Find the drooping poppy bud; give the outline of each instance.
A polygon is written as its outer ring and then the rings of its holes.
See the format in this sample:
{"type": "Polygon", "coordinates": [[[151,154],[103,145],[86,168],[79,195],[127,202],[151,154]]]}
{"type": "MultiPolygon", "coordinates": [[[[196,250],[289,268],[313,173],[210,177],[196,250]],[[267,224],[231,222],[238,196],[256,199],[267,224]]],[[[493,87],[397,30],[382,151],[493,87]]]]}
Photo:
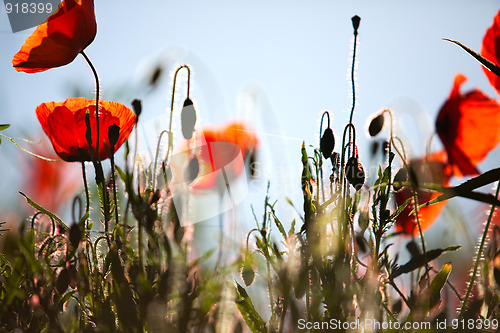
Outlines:
{"type": "Polygon", "coordinates": [[[380,142],[378,141],[372,141],[370,145],[370,149],[371,157],[373,158],[379,151],[380,146],[380,142]]]}
{"type": "Polygon", "coordinates": [[[82,238],[82,232],[78,223],[73,223],[70,228],[69,233],[69,239],[72,246],[76,249],[78,246],[82,238]]]}
{"type": "Polygon", "coordinates": [[[199,168],[199,163],[197,158],[195,155],[189,162],[187,167],[184,172],[184,179],[187,184],[190,184],[195,180],[198,175],[200,169],[199,168]]]}
{"type": "MultiPolygon", "coordinates": [[[[405,182],[408,180],[408,173],[406,169],[404,168],[400,168],[396,174],[394,178],[394,182],[400,183],[405,182]]],[[[401,185],[393,185],[395,191],[399,191],[402,187],[401,185]]]]}
{"type": "Polygon", "coordinates": [[[320,140],[320,149],[324,157],[325,158],[329,158],[331,155],[333,151],[335,145],[335,141],[334,137],[333,132],[329,126],[324,132],[323,135],[320,140]]]}
{"type": "Polygon", "coordinates": [[[346,177],[349,182],[356,190],[356,191],[360,189],[364,183],[365,179],[365,175],[364,170],[362,166],[359,162],[357,157],[350,157],[347,162],[345,168],[346,177]]]}
{"type": "Polygon", "coordinates": [[[61,294],[65,292],[68,287],[70,283],[70,274],[69,272],[65,267],[59,274],[56,280],[56,286],[55,286],[58,293],[61,294]]]}
{"type": "Polygon", "coordinates": [[[384,118],[383,114],[379,114],[379,115],[372,119],[369,126],[369,133],[371,137],[373,137],[377,135],[382,130],[384,123],[384,118]]]}
{"type": "Polygon", "coordinates": [[[138,99],[134,99],[131,103],[131,104],[133,108],[134,113],[136,114],[137,118],[139,117],[142,111],[142,101],[138,99]]]}
{"type": "Polygon", "coordinates": [[[181,127],[184,138],[187,140],[191,139],[193,133],[197,118],[193,103],[191,99],[187,98],[184,103],[181,113],[181,127]]]}

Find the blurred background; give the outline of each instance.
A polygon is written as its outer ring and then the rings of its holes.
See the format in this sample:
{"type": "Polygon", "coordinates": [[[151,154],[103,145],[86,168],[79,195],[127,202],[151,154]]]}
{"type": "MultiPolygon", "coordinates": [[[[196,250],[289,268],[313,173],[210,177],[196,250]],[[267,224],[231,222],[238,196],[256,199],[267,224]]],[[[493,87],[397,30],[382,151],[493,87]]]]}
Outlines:
{"type": "MultiPolygon", "coordinates": [[[[371,115],[389,106],[396,115],[396,134],[402,138],[410,155],[416,157],[424,155],[427,140],[433,133],[436,114],[448,96],[456,73],[463,73],[470,79],[465,85],[466,91],[477,87],[492,98],[498,98],[478,63],[461,49],[441,38],[456,39],[476,51],[480,50],[483,37],[499,7],[496,0],[470,1],[422,1],[415,3],[396,1],[359,1],[341,4],[330,1],[187,1],[146,1],[108,0],[95,2],[98,32],[94,41],[86,50],[100,74],[103,99],[129,104],[135,98],[143,99],[143,111],[139,124],[140,150],[147,155],[148,144],[154,143],[167,118],[170,108],[173,73],[179,65],[187,64],[192,68],[191,97],[198,108],[198,128],[207,125],[222,125],[234,119],[243,119],[255,132],[259,139],[259,172],[256,182],[250,185],[248,198],[238,205],[238,222],[241,235],[246,234],[254,224],[250,206],[261,217],[268,180],[272,199],[277,200],[282,219],[286,224],[298,218],[287,202],[288,197],[300,211],[302,207],[300,183],[300,147],[303,141],[308,145],[318,145],[319,121],[323,110],[331,111],[331,125],[338,143],[348,119],[352,101],[350,76],[353,42],[351,16],[361,16],[356,63],[356,109],[353,120],[358,130],[358,143],[361,160],[372,182],[380,159],[371,160],[370,145],[366,129],[371,115]]],[[[35,115],[35,108],[44,101],[59,101],[76,96],[95,97],[93,75],[81,56],[67,66],[32,75],[16,72],[10,62],[33,29],[12,33],[4,10],[0,8],[0,123],[12,124],[10,128],[2,133],[11,137],[46,141],[35,115]]],[[[42,186],[30,178],[30,172],[40,171],[34,158],[22,152],[5,139],[0,146],[0,220],[6,220],[13,214],[28,215],[34,212],[18,194],[19,189],[30,195],[42,186]]],[[[486,217],[485,206],[454,198],[428,234],[429,248],[460,243],[471,249],[486,217]],[[459,228],[453,225],[457,221],[463,221],[459,228]]],[[[499,165],[500,151],[497,147],[479,167],[482,172],[499,165]]],[[[174,110],[174,119],[178,118],[185,91],[186,75],[180,75],[179,93],[174,110]]],[[[66,166],[70,180],[80,179],[80,166],[66,166]]],[[[64,179],[60,196],[75,190],[64,179]]],[[[44,144],[33,145],[19,141],[27,149],[38,152],[44,144]]],[[[439,140],[434,139],[432,150],[442,150],[439,140]]],[[[379,141],[387,137],[387,131],[377,137],[379,141]]]]}

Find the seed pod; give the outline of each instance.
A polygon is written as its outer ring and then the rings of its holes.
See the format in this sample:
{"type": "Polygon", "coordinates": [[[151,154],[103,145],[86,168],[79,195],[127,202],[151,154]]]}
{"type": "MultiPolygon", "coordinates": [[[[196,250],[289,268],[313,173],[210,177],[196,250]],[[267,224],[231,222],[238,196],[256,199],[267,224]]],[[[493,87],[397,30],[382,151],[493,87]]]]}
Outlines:
{"type": "Polygon", "coordinates": [[[347,162],[345,168],[346,177],[349,182],[356,190],[356,191],[360,189],[364,183],[365,179],[365,175],[364,170],[362,166],[356,157],[350,157],[347,162]]]}
{"type": "Polygon", "coordinates": [[[323,135],[320,140],[320,149],[325,159],[329,158],[331,155],[333,151],[335,145],[335,141],[333,133],[333,131],[329,127],[324,131],[323,135]]]}
{"type": "Polygon", "coordinates": [[[108,138],[110,146],[113,147],[115,146],[119,139],[120,132],[120,128],[118,125],[114,124],[108,127],[108,138]]]}
{"type": "Polygon", "coordinates": [[[351,18],[353,26],[355,32],[356,34],[359,27],[360,23],[360,17],[357,15],[356,15],[351,18]]]}
{"type": "Polygon", "coordinates": [[[199,171],[199,163],[197,158],[195,155],[189,162],[187,167],[184,172],[184,178],[185,182],[189,185],[190,184],[195,180],[198,175],[199,171]]]}
{"type": "Polygon", "coordinates": [[[384,118],[383,114],[379,114],[379,115],[372,119],[369,126],[369,132],[370,136],[374,137],[375,136],[382,130],[384,123],[384,118]]]}
{"type": "Polygon", "coordinates": [[[191,99],[187,98],[184,102],[183,107],[181,113],[181,127],[184,138],[187,140],[191,139],[193,133],[197,118],[193,103],[191,99]]]}
{"type": "MultiPolygon", "coordinates": [[[[394,182],[406,182],[408,179],[408,174],[405,168],[400,168],[396,174],[394,178],[394,182]]],[[[397,185],[393,185],[395,191],[399,191],[402,187],[403,186],[397,185]]]]}
{"type": "Polygon", "coordinates": [[[82,238],[82,232],[78,223],[73,223],[70,228],[69,233],[69,238],[70,242],[74,249],[76,249],[79,245],[80,242],[82,238]]]}

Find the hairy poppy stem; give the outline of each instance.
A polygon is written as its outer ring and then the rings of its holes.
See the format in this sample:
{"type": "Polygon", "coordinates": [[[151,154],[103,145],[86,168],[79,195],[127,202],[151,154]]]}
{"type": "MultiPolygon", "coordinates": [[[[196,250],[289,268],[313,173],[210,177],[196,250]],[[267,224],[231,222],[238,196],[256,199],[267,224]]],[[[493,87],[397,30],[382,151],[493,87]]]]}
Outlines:
{"type": "Polygon", "coordinates": [[[168,128],[169,136],[169,143],[165,160],[166,161],[168,162],[169,155],[172,148],[173,148],[172,136],[172,130],[171,132],[172,126],[173,113],[174,105],[175,91],[176,87],[177,77],[178,74],[181,69],[186,68],[188,73],[187,82],[187,97],[189,100],[190,92],[190,81],[191,71],[188,65],[181,65],[176,71],[174,75],[174,78],[172,91],[171,108],[170,112],[169,129],[168,128]]]}
{"type": "MultiPolygon", "coordinates": [[[[463,318],[466,309],[467,303],[474,285],[477,274],[478,267],[481,260],[481,257],[485,243],[488,233],[490,224],[495,210],[496,205],[492,205],[489,214],[483,233],[475,261],[470,282],[469,283],[467,291],[463,300],[461,309],[459,315],[459,320],[463,318]]],[[[497,185],[496,193],[495,194],[495,198],[498,198],[500,191],[500,180],[497,185]]]]}
{"type": "MultiPolygon", "coordinates": [[[[113,152],[110,156],[111,164],[111,178],[113,186],[113,192],[115,211],[115,218],[117,226],[119,224],[118,209],[117,192],[115,176],[115,167],[114,154],[113,152]]],[[[115,146],[111,147],[111,151],[114,152],[114,147],[115,146]]]]}
{"type": "Polygon", "coordinates": [[[100,164],[99,145],[100,141],[99,140],[99,101],[100,87],[98,75],[96,70],[91,61],[84,51],[83,50],[80,52],[88,64],[92,71],[95,79],[96,89],[96,111],[95,109],[96,115],[96,153],[97,159],[100,164]]]}
{"type": "Polygon", "coordinates": [[[108,241],[108,245],[110,245],[109,234],[108,236],[109,226],[109,198],[103,172],[99,149],[100,141],[99,132],[100,134],[99,119],[99,101],[100,87],[98,74],[96,69],[89,58],[83,50],[80,52],[84,58],[92,71],[94,76],[96,87],[96,106],[95,110],[96,118],[96,149],[94,159],[94,166],[96,169],[96,175],[99,175],[99,179],[98,183],[102,188],[102,196],[104,213],[105,227],[106,237],[108,241]]]}
{"type": "Polygon", "coordinates": [[[86,174],[85,163],[86,162],[82,162],[82,171],[84,186],[86,198],[86,212],[88,215],[90,208],[90,199],[88,187],[86,174]]]}

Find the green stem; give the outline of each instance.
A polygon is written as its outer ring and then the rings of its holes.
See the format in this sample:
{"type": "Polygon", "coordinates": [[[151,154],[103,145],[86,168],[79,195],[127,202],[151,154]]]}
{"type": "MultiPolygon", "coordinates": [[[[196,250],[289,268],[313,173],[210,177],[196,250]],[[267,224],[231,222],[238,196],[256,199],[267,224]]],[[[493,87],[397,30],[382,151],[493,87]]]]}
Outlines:
{"type": "MultiPolygon", "coordinates": [[[[459,316],[459,320],[462,319],[465,313],[466,306],[472,290],[477,274],[478,268],[485,243],[488,233],[490,224],[494,213],[495,207],[496,206],[492,205],[490,211],[483,233],[480,244],[475,261],[470,282],[469,283],[468,288],[463,301],[459,316]]],[[[500,190],[500,181],[498,181],[495,197],[498,198],[500,190]]]]}
{"type": "Polygon", "coordinates": [[[110,157],[111,161],[111,176],[113,188],[113,192],[115,211],[115,218],[117,226],[119,224],[118,209],[117,192],[116,185],[115,172],[114,153],[114,146],[110,148],[112,153],[110,157]]]}
{"type": "Polygon", "coordinates": [[[99,101],[100,87],[98,75],[96,70],[91,61],[84,51],[83,50],[80,52],[86,61],[93,73],[95,81],[96,87],[96,111],[95,109],[96,117],[96,153],[97,159],[100,164],[99,143],[100,143],[99,139],[99,101]]]}

